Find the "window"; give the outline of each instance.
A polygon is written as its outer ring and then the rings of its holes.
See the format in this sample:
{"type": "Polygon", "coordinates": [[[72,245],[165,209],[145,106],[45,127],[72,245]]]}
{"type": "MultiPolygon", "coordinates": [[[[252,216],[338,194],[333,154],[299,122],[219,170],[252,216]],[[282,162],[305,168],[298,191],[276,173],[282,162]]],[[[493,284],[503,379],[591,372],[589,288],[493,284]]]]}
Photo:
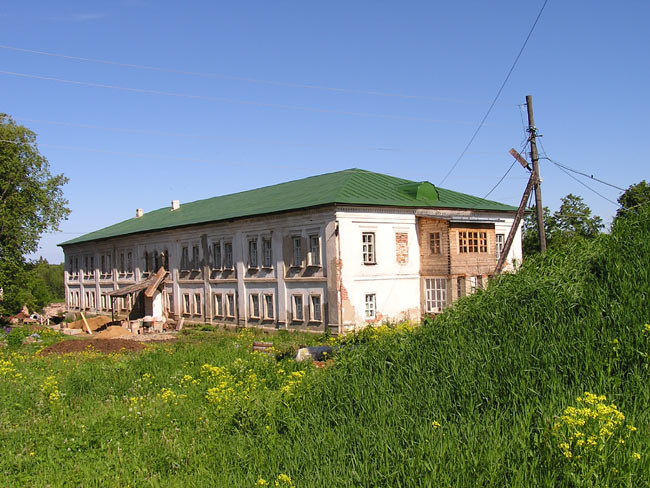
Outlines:
{"type": "Polygon", "coordinates": [[[459,231],[459,253],[487,253],[487,232],[479,231],[459,231]]]}
{"type": "Polygon", "coordinates": [[[457,280],[457,296],[458,298],[462,297],[466,295],[466,285],[465,278],[463,277],[458,277],[457,280]]]}
{"type": "Polygon", "coordinates": [[[184,294],[183,297],[183,314],[189,315],[191,312],[190,295],[188,294],[184,294]]]}
{"type": "Polygon", "coordinates": [[[153,265],[151,271],[156,272],[157,272],[160,267],[160,260],[159,255],[157,251],[152,252],[152,261],[153,265]]]}
{"type": "Polygon", "coordinates": [[[189,259],[189,250],[187,246],[183,246],[182,248],[181,263],[181,270],[188,270],[190,266],[189,259]]]}
{"type": "Polygon", "coordinates": [[[201,296],[199,293],[195,293],[194,296],[194,301],[193,305],[194,305],[193,313],[196,315],[202,315],[201,300],[201,296]]]}
{"type": "Polygon", "coordinates": [[[104,279],[112,277],[112,257],[110,253],[101,255],[101,274],[100,278],[104,278],[104,279]]]}
{"type": "Polygon", "coordinates": [[[322,322],[322,316],[321,295],[310,295],[310,321],[315,322],[322,322]]]}
{"type": "Polygon", "coordinates": [[[226,312],[228,317],[234,317],[235,315],[235,309],[234,294],[228,294],[227,297],[227,308],[226,312]]]}
{"type": "Polygon", "coordinates": [[[144,261],[143,272],[149,272],[150,270],[149,264],[150,265],[149,259],[149,255],[145,250],[143,260],[144,261]]]}
{"type": "Polygon", "coordinates": [[[365,294],[365,317],[367,320],[376,319],[376,294],[365,294]]]}
{"type": "Polygon", "coordinates": [[[293,261],[292,265],[295,267],[302,267],[302,239],[299,235],[292,238],[293,244],[293,261]]]}
{"type": "Polygon", "coordinates": [[[273,319],[274,317],[274,306],[273,295],[271,294],[265,294],[264,296],[265,314],[265,318],[268,319],[273,319]]]}
{"type": "Polygon", "coordinates": [[[496,256],[497,260],[499,259],[503,250],[505,242],[505,235],[503,234],[496,234],[496,256]]]}
{"type": "Polygon", "coordinates": [[[223,310],[223,295],[220,293],[215,293],[214,296],[214,315],[220,317],[224,315],[223,310]]]}
{"type": "Polygon", "coordinates": [[[232,269],[233,267],[233,255],[232,242],[225,242],[224,245],[224,258],[223,267],[226,269],[232,269]]]}
{"type": "Polygon", "coordinates": [[[375,233],[371,232],[364,232],[362,234],[362,238],[363,264],[376,264],[375,247],[375,233]]]}
{"type": "Polygon", "coordinates": [[[447,282],[445,278],[429,278],[425,280],[426,305],[425,303],[426,312],[431,313],[440,312],[445,306],[447,302],[447,282]]]}
{"type": "Polygon", "coordinates": [[[221,247],[221,243],[220,242],[217,242],[213,243],[213,269],[221,269],[222,263],[221,247]]]}
{"type": "Polygon", "coordinates": [[[259,318],[260,316],[260,305],[259,294],[250,294],[250,305],[249,316],[252,318],[259,318]]]}
{"type": "Polygon", "coordinates": [[[441,241],[441,232],[433,232],[429,234],[430,238],[430,249],[432,254],[441,254],[442,250],[441,241]]]}
{"type": "Polygon", "coordinates": [[[133,265],[132,252],[128,252],[127,255],[127,265],[126,272],[128,273],[132,273],[133,271],[133,265]]]}
{"type": "Polygon", "coordinates": [[[253,238],[248,240],[248,258],[249,268],[258,268],[258,247],[257,238],[253,238]]]}
{"type": "Polygon", "coordinates": [[[192,270],[198,270],[199,268],[199,246],[195,244],[192,248],[192,270]]]}
{"type": "Polygon", "coordinates": [[[483,277],[479,275],[480,276],[474,276],[470,277],[470,281],[471,291],[473,293],[478,289],[483,289],[483,277]]]}
{"type": "Polygon", "coordinates": [[[169,252],[166,248],[161,254],[161,261],[163,268],[167,271],[169,271],[169,252]]]}
{"type": "Polygon", "coordinates": [[[303,295],[292,295],[292,303],[293,321],[300,321],[300,322],[304,321],[303,299],[303,295]]]}
{"type": "Polygon", "coordinates": [[[272,268],[272,242],[270,238],[263,238],[262,242],[263,246],[263,260],[262,264],[264,268],[272,268]]]}
{"type": "Polygon", "coordinates": [[[321,266],[320,245],[320,236],[316,235],[309,236],[310,255],[310,265],[315,266],[321,266]]]}

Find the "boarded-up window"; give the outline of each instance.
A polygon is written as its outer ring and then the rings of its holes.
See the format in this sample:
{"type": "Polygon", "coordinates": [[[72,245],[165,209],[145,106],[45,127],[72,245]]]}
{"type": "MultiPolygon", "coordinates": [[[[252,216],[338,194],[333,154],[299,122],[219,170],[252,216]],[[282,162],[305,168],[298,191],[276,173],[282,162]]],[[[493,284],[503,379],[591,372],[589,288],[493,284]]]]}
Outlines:
{"type": "Polygon", "coordinates": [[[399,232],[395,234],[396,244],[396,259],[398,264],[408,264],[408,233],[399,232]]]}

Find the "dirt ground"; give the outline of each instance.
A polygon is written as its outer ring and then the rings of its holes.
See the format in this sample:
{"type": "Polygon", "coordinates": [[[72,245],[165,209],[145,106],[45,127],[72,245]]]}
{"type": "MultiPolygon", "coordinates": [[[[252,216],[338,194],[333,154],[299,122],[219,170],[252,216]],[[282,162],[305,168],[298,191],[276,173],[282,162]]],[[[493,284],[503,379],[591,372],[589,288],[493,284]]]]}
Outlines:
{"type": "Polygon", "coordinates": [[[118,352],[123,350],[128,351],[137,351],[146,348],[142,343],[130,340],[118,339],[86,339],[82,340],[66,340],[52,345],[42,350],[40,354],[45,355],[53,353],[60,354],[89,351],[89,349],[97,352],[108,353],[118,352]]]}

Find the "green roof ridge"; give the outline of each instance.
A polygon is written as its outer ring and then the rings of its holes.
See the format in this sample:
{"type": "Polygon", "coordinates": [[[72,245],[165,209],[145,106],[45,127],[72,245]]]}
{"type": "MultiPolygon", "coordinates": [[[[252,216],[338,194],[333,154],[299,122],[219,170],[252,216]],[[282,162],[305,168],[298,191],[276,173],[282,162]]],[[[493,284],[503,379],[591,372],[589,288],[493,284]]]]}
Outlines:
{"type": "Polygon", "coordinates": [[[451,208],[499,211],[516,211],[515,207],[458,192],[437,187],[428,182],[418,182],[357,168],[343,170],[317,175],[230,194],[212,197],[182,204],[178,209],[172,211],[169,207],[163,207],[112,225],[59,244],[61,246],[119,236],[253,216],[335,204],[400,207],[451,208]],[[439,199],[433,200],[427,197],[434,188],[439,199]]]}

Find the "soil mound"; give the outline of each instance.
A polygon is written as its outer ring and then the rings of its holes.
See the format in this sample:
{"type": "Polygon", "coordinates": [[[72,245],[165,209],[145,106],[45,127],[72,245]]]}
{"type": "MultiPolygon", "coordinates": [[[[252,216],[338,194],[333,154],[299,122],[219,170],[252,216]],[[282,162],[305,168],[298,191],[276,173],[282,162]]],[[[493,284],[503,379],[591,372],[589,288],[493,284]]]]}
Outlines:
{"type": "Polygon", "coordinates": [[[111,339],[124,336],[130,336],[134,335],[133,333],[124,328],[120,326],[110,326],[93,336],[96,339],[111,339]]]}
{"type": "MultiPolygon", "coordinates": [[[[94,331],[100,328],[111,321],[110,317],[100,315],[92,318],[87,318],[86,321],[91,330],[94,331]]],[[[73,329],[81,329],[85,331],[86,328],[83,320],[79,320],[74,322],[70,322],[66,327],[73,329]]]]}
{"type": "Polygon", "coordinates": [[[87,350],[104,353],[112,353],[119,352],[123,350],[128,351],[137,351],[146,348],[142,343],[123,339],[103,340],[105,339],[85,339],[83,340],[66,340],[52,345],[42,350],[40,354],[45,355],[53,353],[58,354],[62,354],[89,351],[87,350]]]}

